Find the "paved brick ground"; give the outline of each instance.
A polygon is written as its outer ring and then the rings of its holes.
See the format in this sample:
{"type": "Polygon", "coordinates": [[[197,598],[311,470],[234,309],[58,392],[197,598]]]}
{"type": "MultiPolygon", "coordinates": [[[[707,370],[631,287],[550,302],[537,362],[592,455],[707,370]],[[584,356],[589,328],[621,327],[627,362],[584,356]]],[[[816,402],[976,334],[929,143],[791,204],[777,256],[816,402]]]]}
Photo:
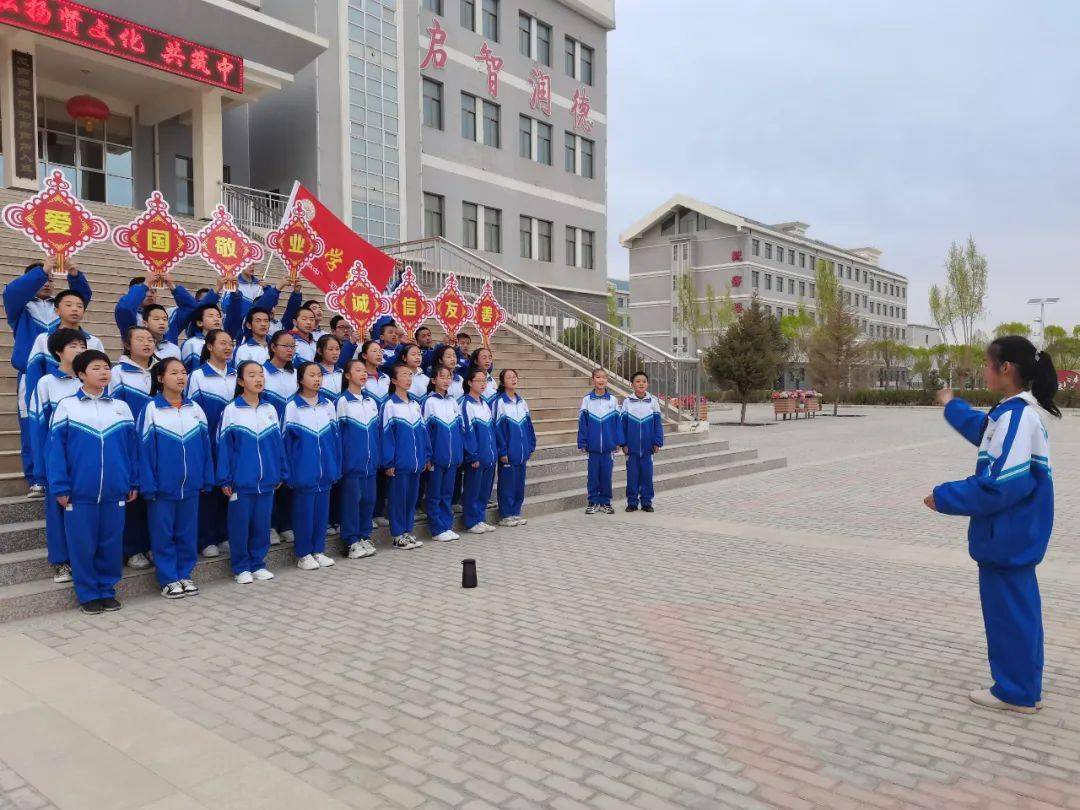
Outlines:
{"type": "MultiPolygon", "coordinates": [[[[210,586],[199,598],[173,602],[147,597],[105,617],[55,616],[15,629],[257,755],[349,806],[404,808],[1030,807],[1080,807],[1080,557],[1077,544],[1080,416],[1052,426],[1059,528],[1041,572],[1047,628],[1046,708],[1033,718],[999,714],[971,707],[964,694],[988,681],[974,565],[965,557],[962,522],[926,512],[920,500],[937,481],[969,473],[974,450],[947,433],[933,410],[863,409],[858,417],[721,430],[734,440],[790,456],[789,470],[664,494],[654,516],[561,514],[518,529],[407,553],[382,549],[375,558],[312,573],[289,570],[270,584],[210,586]],[[462,556],[476,557],[482,587],[472,592],[457,588],[462,556]]],[[[0,807],[43,806],[50,790],[0,766],[0,807]]]]}

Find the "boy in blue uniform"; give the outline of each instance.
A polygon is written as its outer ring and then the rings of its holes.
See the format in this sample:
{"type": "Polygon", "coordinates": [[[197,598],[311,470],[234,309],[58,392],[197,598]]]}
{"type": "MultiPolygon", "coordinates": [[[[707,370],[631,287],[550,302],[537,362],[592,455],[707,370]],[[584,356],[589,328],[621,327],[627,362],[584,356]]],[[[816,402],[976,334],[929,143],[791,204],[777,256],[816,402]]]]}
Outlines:
{"type": "Polygon", "coordinates": [[[653,512],[653,456],[664,444],[664,433],[659,400],[648,392],[649,379],[645,371],[637,371],[632,378],[633,393],[622,401],[620,409],[627,477],[626,484],[627,512],[635,512],[639,507],[646,512],[653,512]]]}
{"type": "Polygon", "coordinates": [[[128,405],[105,394],[111,372],[110,358],[102,352],[90,350],[79,355],[73,362],[73,369],[83,385],[75,394],[60,401],[54,413],[46,447],[46,460],[49,493],[64,510],[65,529],[75,591],[83,612],[93,614],[121,609],[115,597],[115,587],[122,573],[122,539],[126,504],[137,497],[138,461],[138,441],[132,416],[128,405]]]}
{"type": "Polygon", "coordinates": [[[948,391],[939,392],[938,401],[945,405],[945,419],[966,439],[980,448],[974,476],[940,485],[924,501],[928,508],[944,514],[969,516],[968,551],[979,567],[979,587],[993,684],[990,689],[970,692],[969,699],[983,707],[1033,714],[1042,704],[1043,638],[1041,603],[1035,568],[1045,555],[1054,520],[1054,494],[1048,438],[1036,405],[1058,417],[1061,413],[1052,400],[1059,384],[1051,357],[1020,336],[1008,336],[993,341],[986,350],[985,386],[1005,396],[988,414],[974,409],[948,391]]]}
{"type": "Polygon", "coordinates": [[[616,398],[607,390],[607,372],[601,368],[595,368],[591,376],[593,390],[583,398],[580,408],[577,443],[580,452],[588,454],[588,503],[586,514],[606,513],[613,514],[614,510],[611,505],[613,461],[612,455],[624,442],[616,398]]]}

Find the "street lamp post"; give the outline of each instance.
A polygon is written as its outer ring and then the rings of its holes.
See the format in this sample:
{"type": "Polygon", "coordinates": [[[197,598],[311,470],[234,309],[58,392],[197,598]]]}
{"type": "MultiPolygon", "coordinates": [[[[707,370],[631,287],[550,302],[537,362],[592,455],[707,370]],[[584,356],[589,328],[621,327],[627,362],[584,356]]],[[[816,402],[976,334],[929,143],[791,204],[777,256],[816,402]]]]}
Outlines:
{"type": "Polygon", "coordinates": [[[1060,297],[1045,297],[1043,298],[1032,298],[1027,301],[1028,305],[1039,305],[1040,311],[1038,320],[1040,348],[1045,348],[1045,305],[1060,302],[1060,297]]]}

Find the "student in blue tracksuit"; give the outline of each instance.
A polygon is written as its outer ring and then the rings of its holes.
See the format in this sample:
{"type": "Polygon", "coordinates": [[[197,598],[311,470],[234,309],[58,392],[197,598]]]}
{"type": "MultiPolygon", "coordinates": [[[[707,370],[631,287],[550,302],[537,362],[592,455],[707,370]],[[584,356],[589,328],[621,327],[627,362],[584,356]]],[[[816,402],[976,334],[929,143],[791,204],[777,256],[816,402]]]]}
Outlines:
{"type": "Polygon", "coordinates": [[[414,338],[415,344],[421,349],[421,367],[426,374],[430,376],[436,347],[434,341],[430,328],[426,326],[419,326],[414,333],[414,338]]]}
{"type": "MultiPolygon", "coordinates": [[[[49,336],[49,349],[58,362],[58,367],[40,380],[31,399],[28,431],[32,450],[29,475],[31,483],[45,488],[47,481],[45,452],[52,416],[60,401],[75,394],[82,384],[73,371],[73,360],[86,349],[85,339],[79,330],[59,329],[49,336]]],[[[47,551],[48,562],[54,567],[54,582],[64,583],[72,581],[64,525],[63,510],[52,496],[46,495],[44,502],[47,551]]]]}
{"type": "MultiPolygon", "coordinates": [[[[269,344],[270,358],[263,364],[265,380],[265,385],[262,395],[276,410],[279,422],[283,421],[286,406],[297,390],[296,372],[294,367],[295,349],[295,340],[287,330],[280,330],[272,335],[269,344]]],[[[290,525],[290,492],[288,486],[283,485],[275,491],[271,523],[270,541],[273,546],[283,541],[292,542],[294,538],[290,525]]]]}
{"type": "Polygon", "coordinates": [[[216,303],[207,303],[199,306],[193,314],[190,322],[192,333],[184,342],[181,347],[181,359],[184,363],[190,375],[200,366],[203,349],[205,345],[205,336],[211,332],[223,329],[223,312],[216,303]]]}
{"type": "Polygon", "coordinates": [[[321,393],[334,404],[343,391],[343,373],[338,367],[338,363],[342,349],[340,341],[333,334],[325,334],[318,339],[316,346],[315,362],[319,365],[323,375],[321,393]]]}
{"type": "Polygon", "coordinates": [[[607,372],[601,368],[595,368],[591,375],[593,390],[584,397],[580,406],[577,443],[580,452],[588,454],[588,504],[585,514],[614,513],[611,503],[612,491],[613,454],[624,444],[617,400],[607,389],[607,372]]]}
{"type": "Polygon", "coordinates": [[[440,367],[447,368],[451,373],[451,380],[447,394],[459,404],[465,395],[463,378],[459,372],[457,351],[453,346],[448,344],[437,346],[433,355],[433,365],[429,373],[432,378],[440,367]]]}
{"type": "Polygon", "coordinates": [[[171,314],[164,306],[157,302],[157,291],[149,287],[142,278],[133,279],[126,294],[119,299],[114,310],[114,319],[122,337],[129,328],[135,326],[146,326],[154,336],[156,346],[155,353],[158,358],[180,357],[179,338],[199,303],[182,285],[176,284],[167,275],[164,280],[171,290],[177,305],[171,314]]]}
{"type": "Polygon", "coordinates": [[[466,382],[468,392],[461,404],[461,409],[465,432],[464,443],[464,476],[462,496],[463,520],[468,532],[474,534],[496,531],[494,527],[486,523],[484,519],[494,480],[498,451],[491,409],[482,397],[487,381],[487,376],[483,369],[475,367],[469,370],[466,382]]]}
{"type": "MultiPolygon", "coordinates": [[[[411,343],[402,344],[399,356],[399,362],[409,368],[412,373],[412,380],[408,395],[410,399],[418,404],[422,413],[424,403],[429,393],[430,376],[423,371],[422,367],[423,353],[419,346],[411,343]]],[[[429,475],[426,470],[420,476],[417,503],[417,513],[421,512],[426,502],[426,491],[429,475]]]]}
{"type": "Polygon", "coordinates": [[[937,486],[924,502],[930,509],[944,514],[969,516],[968,551],[979,567],[979,589],[993,683],[990,689],[970,692],[970,700],[983,707],[1034,714],[1042,702],[1043,636],[1040,595],[1035,569],[1045,555],[1054,521],[1054,492],[1047,433],[1036,406],[1059,418],[1060,411],[1053,401],[1059,382],[1050,356],[1019,335],[995,339],[987,349],[984,373],[987,388],[1003,395],[1002,401],[987,413],[974,409],[948,391],[939,392],[938,401],[944,404],[946,421],[979,450],[974,476],[937,486]]]}
{"type": "Polygon", "coordinates": [[[664,432],[659,400],[648,392],[649,378],[643,370],[634,373],[631,380],[633,393],[622,400],[620,411],[627,478],[626,482],[627,512],[635,512],[639,507],[646,512],[653,512],[653,456],[664,445],[664,432]]]}
{"type": "MultiPolygon", "coordinates": [[[[123,344],[125,352],[113,368],[108,392],[110,396],[126,403],[131,410],[137,426],[144,410],[151,401],[152,377],[150,367],[154,359],[155,341],[150,329],[144,326],[129,326],[125,334],[123,344]]],[[[125,563],[134,570],[144,570],[151,567],[149,556],[151,547],[147,518],[147,503],[140,497],[126,506],[125,515],[123,548],[125,563]]]]}
{"type": "Polygon", "coordinates": [[[423,413],[428,432],[431,449],[431,470],[429,471],[425,504],[429,527],[433,540],[444,542],[459,539],[459,535],[453,531],[452,497],[457,473],[464,459],[464,442],[465,434],[460,405],[450,393],[450,386],[454,372],[450,367],[439,366],[429,384],[429,394],[423,405],[423,413]]]}
{"type": "Polygon", "coordinates": [[[498,385],[493,373],[493,357],[489,348],[481,346],[471,354],[469,366],[464,376],[467,378],[472,368],[480,368],[485,374],[485,386],[482,393],[483,400],[489,407],[493,406],[498,393],[498,385]]]}
{"type": "Polygon", "coordinates": [[[316,321],[314,313],[308,308],[301,307],[297,315],[294,327],[290,332],[296,342],[296,357],[302,362],[315,362],[315,356],[317,340],[314,334],[316,321]]]}
{"type": "MultiPolygon", "coordinates": [[[[374,399],[379,408],[380,424],[383,409],[391,394],[391,382],[389,376],[380,370],[383,354],[381,345],[372,339],[364,342],[358,350],[358,358],[364,362],[367,378],[363,386],[365,395],[374,399]]],[[[375,526],[388,526],[389,522],[385,514],[385,507],[388,482],[384,471],[380,469],[376,477],[376,498],[374,516],[375,526]]]]}
{"type": "Polygon", "coordinates": [[[379,326],[379,344],[382,350],[382,360],[380,366],[380,371],[389,375],[394,365],[398,362],[402,348],[400,329],[392,319],[379,326]]]}
{"type": "MultiPolygon", "coordinates": [[[[6,318],[12,329],[14,342],[11,353],[11,362],[17,372],[18,418],[20,433],[20,450],[23,472],[29,483],[31,462],[30,427],[27,408],[32,391],[26,391],[25,376],[31,347],[38,335],[54,331],[59,325],[59,319],[52,298],[56,290],[52,274],[57,263],[51,256],[43,263],[36,261],[28,265],[21,276],[15,278],[3,288],[3,301],[6,318]]],[[[65,262],[69,288],[80,295],[83,301],[89,302],[92,294],[89,284],[73,262],[65,262]]],[[[31,483],[29,497],[44,497],[44,486],[31,483]]]]}
{"type": "Polygon", "coordinates": [[[398,362],[392,370],[394,390],[382,411],[382,442],[381,455],[389,483],[386,504],[393,544],[396,548],[411,549],[423,545],[412,533],[418,496],[420,474],[429,468],[430,448],[428,435],[419,404],[408,397],[413,372],[404,364],[398,362]]]}
{"type": "MultiPolygon", "coordinates": [[[[343,371],[345,363],[352,359],[360,359],[357,355],[358,346],[351,326],[345,318],[339,315],[334,315],[330,321],[330,334],[337,338],[341,346],[341,350],[337,364],[337,369],[343,371]]],[[[343,381],[343,390],[346,385],[343,381]]]]}
{"type": "Polygon", "coordinates": [[[371,556],[376,552],[371,540],[372,522],[376,489],[375,483],[381,455],[381,425],[378,405],[373,398],[364,395],[363,385],[367,379],[366,369],[359,359],[346,360],[343,373],[346,387],[337,401],[336,410],[342,445],[342,476],[340,484],[340,523],[341,536],[348,549],[348,558],[355,559],[371,556]]]}
{"type": "MultiPolygon", "coordinates": [[[[205,335],[205,342],[200,357],[200,365],[189,375],[187,396],[201,407],[207,417],[212,449],[215,454],[221,416],[225,408],[234,398],[236,382],[235,369],[232,364],[233,340],[225,330],[212,330],[205,335]]],[[[199,513],[199,548],[203,556],[210,558],[218,557],[227,543],[227,504],[219,489],[202,496],[199,513]]]]}
{"type": "Polygon", "coordinates": [[[499,376],[499,391],[493,410],[499,462],[498,470],[497,497],[501,518],[499,526],[517,526],[526,524],[527,520],[520,516],[525,493],[526,466],[536,447],[536,436],[528,405],[516,392],[519,379],[515,369],[503,369],[499,376]]]}
{"type": "Polygon", "coordinates": [[[334,560],[324,553],[329,517],[330,489],[341,476],[341,445],[336,413],[333,403],[320,393],[322,374],[318,363],[302,363],[297,369],[298,391],[287,403],[282,426],[286,458],[287,482],[291,490],[291,518],[297,567],[303,570],[314,570],[334,565],[334,560]]]}
{"type": "Polygon", "coordinates": [[[192,577],[198,554],[197,539],[199,496],[213,487],[216,481],[207,419],[201,407],[184,396],[188,376],[184,364],[176,357],[160,360],[151,370],[153,398],[136,420],[140,437],[139,486],[140,499],[146,503],[150,544],[153,552],[156,577],[163,597],[173,599],[196,595],[200,592],[192,577]]]}
{"type": "Polygon", "coordinates": [[[223,411],[218,439],[217,482],[228,501],[228,526],[231,570],[238,585],[273,579],[274,575],[265,567],[265,558],[270,545],[271,523],[274,495],[287,474],[284,444],[276,411],[263,395],[265,380],[264,367],[254,360],[243,361],[237,370],[236,397],[223,411]]]}
{"type": "Polygon", "coordinates": [[[83,612],[93,614],[121,609],[115,597],[115,587],[122,573],[122,540],[125,505],[136,497],[138,481],[138,440],[130,410],[126,404],[108,396],[106,389],[111,371],[110,359],[103,352],[88,350],[74,359],[73,370],[83,384],[75,394],[60,401],[55,410],[46,445],[46,463],[49,493],[64,510],[65,530],[75,592],[83,612]]]}
{"type": "Polygon", "coordinates": [[[245,337],[238,341],[234,354],[234,361],[237,365],[248,360],[254,360],[261,364],[265,363],[269,358],[269,342],[272,314],[270,310],[262,307],[251,307],[248,311],[244,324],[245,337]]]}
{"type": "Polygon", "coordinates": [[[471,358],[472,352],[471,345],[472,343],[471,336],[463,332],[459,332],[455,340],[455,347],[458,360],[458,373],[463,376],[471,363],[471,358]]]}

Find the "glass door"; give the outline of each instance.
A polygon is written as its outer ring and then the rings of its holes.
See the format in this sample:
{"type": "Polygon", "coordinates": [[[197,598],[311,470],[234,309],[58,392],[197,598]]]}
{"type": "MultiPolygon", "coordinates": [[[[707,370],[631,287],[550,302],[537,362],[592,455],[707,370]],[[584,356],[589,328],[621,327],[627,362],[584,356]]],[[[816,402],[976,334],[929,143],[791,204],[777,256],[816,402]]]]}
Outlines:
{"type": "Polygon", "coordinates": [[[133,133],[132,118],[111,113],[106,121],[83,122],[79,124],[67,114],[65,102],[38,97],[39,171],[42,180],[56,170],[60,170],[71,184],[76,195],[81,199],[129,207],[133,205],[133,133]]]}

